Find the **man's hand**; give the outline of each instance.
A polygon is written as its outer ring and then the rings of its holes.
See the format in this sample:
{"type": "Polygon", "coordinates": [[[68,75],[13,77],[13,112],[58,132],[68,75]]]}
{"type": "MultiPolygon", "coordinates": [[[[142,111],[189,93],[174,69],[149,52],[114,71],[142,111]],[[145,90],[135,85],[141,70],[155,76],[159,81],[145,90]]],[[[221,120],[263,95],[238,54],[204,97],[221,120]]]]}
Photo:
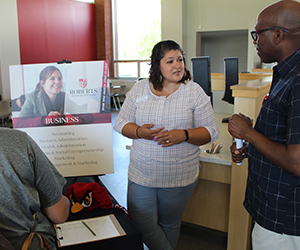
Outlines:
{"type": "Polygon", "coordinates": [[[234,114],[229,120],[228,128],[228,132],[234,137],[240,139],[246,139],[245,137],[247,133],[249,130],[250,128],[252,131],[252,122],[250,118],[245,116],[244,115],[240,113],[241,114],[234,114]]]}
{"type": "Polygon", "coordinates": [[[246,144],[244,143],[242,148],[238,149],[236,147],[236,142],[235,142],[231,145],[230,149],[233,163],[234,162],[236,163],[240,163],[244,160],[243,159],[248,157],[248,148],[246,144]]]}

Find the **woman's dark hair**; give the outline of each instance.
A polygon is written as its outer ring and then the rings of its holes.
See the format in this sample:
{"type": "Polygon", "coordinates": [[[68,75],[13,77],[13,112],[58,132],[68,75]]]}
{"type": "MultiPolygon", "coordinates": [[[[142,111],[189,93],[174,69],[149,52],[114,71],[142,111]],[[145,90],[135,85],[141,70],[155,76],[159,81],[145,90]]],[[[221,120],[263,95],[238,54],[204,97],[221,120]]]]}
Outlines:
{"type": "Polygon", "coordinates": [[[60,71],[57,67],[53,66],[48,66],[44,68],[40,73],[39,78],[39,82],[37,84],[35,89],[37,90],[41,90],[42,86],[41,87],[41,83],[46,81],[51,75],[54,71],[58,71],[60,74],[61,75],[62,75],[60,71]]]}
{"type": "MultiPolygon", "coordinates": [[[[162,82],[163,83],[164,78],[161,73],[160,67],[160,63],[161,59],[165,56],[165,53],[171,50],[179,50],[183,56],[184,66],[185,64],[186,66],[185,61],[184,53],[179,44],[178,44],[174,41],[170,40],[166,40],[158,43],[153,47],[152,51],[151,60],[151,64],[149,72],[149,81],[152,82],[154,89],[159,90],[163,88],[162,82]]],[[[183,83],[187,80],[191,80],[191,75],[189,71],[185,65],[185,73],[183,77],[183,78],[179,81],[183,83]]]]}

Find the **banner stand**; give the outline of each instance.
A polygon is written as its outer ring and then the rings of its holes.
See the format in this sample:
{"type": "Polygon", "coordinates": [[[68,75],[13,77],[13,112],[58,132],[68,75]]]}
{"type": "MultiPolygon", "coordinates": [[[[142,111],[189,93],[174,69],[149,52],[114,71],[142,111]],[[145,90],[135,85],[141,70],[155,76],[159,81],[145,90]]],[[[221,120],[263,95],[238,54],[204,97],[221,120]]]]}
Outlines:
{"type": "Polygon", "coordinates": [[[17,65],[10,65],[10,83],[12,102],[12,114],[13,128],[23,130],[36,142],[56,168],[64,177],[95,176],[114,173],[110,95],[109,94],[109,76],[108,61],[95,61],[73,62],[66,59],[52,63],[17,65]]]}
{"type": "Polygon", "coordinates": [[[66,60],[68,59],[62,59],[62,61],[58,61],[57,64],[71,63],[73,62],[71,61],[66,60]]]}

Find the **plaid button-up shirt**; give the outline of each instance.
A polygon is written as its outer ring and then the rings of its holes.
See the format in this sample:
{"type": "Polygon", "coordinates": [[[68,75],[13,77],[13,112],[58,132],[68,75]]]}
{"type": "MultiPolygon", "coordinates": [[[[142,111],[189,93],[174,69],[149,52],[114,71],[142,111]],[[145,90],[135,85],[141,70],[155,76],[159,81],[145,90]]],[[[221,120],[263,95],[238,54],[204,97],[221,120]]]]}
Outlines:
{"type": "MultiPolygon", "coordinates": [[[[297,176],[277,166],[269,161],[264,157],[249,143],[249,172],[245,200],[244,205],[254,220],[263,227],[274,232],[300,236],[300,178],[297,176]]],[[[265,101],[262,107],[255,126],[256,130],[274,141],[286,145],[300,143],[300,49],[284,61],[274,67],[273,79],[268,100],[265,101]]]]}
{"type": "MultiPolygon", "coordinates": [[[[168,130],[179,129],[189,129],[201,127],[205,127],[211,135],[211,141],[217,139],[219,133],[217,124],[211,104],[210,99],[205,93],[201,87],[196,83],[188,81],[185,84],[181,83],[180,87],[173,93],[167,97],[165,96],[156,96],[151,92],[148,79],[136,82],[131,90],[127,93],[125,101],[114,125],[114,129],[121,133],[123,128],[126,124],[131,122],[141,126],[144,124],[154,124],[154,128],[164,127],[168,130]]],[[[199,170],[199,158],[200,150],[199,146],[184,142],[164,148],[152,140],[140,139],[133,140],[130,154],[129,179],[137,184],[150,187],[177,187],[186,186],[192,183],[198,178],[199,170]]]]}

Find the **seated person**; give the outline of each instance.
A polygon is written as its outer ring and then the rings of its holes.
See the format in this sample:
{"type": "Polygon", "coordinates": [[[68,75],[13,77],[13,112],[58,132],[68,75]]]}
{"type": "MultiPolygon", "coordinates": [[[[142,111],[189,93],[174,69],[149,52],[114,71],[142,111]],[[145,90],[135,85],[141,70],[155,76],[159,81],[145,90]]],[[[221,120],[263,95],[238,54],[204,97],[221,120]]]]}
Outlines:
{"type": "MultiPolygon", "coordinates": [[[[21,249],[26,237],[32,232],[36,232],[44,238],[50,249],[56,249],[56,239],[53,224],[65,222],[69,216],[70,202],[62,193],[66,181],[56,169],[32,138],[22,131],[5,128],[0,128],[0,136],[1,140],[0,147],[0,164],[1,168],[0,181],[2,187],[0,190],[0,231],[8,240],[15,249],[21,249]]],[[[41,249],[39,236],[34,235],[29,249],[41,249]]]]}

